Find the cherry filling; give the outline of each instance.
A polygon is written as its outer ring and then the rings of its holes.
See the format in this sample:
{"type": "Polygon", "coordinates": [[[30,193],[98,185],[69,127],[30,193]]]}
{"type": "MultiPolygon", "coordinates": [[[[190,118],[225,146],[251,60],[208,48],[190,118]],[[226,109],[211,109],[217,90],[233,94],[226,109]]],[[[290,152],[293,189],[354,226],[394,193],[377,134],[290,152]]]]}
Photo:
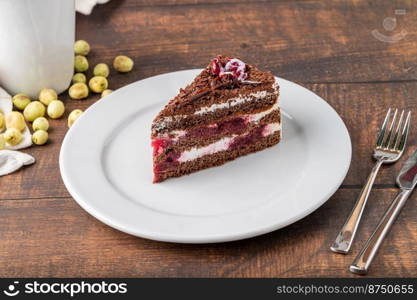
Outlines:
{"type": "Polygon", "coordinates": [[[159,182],[159,174],[165,170],[174,168],[175,167],[179,164],[178,160],[181,154],[173,151],[171,151],[167,154],[167,158],[163,162],[157,163],[154,162],[153,170],[154,176],[154,182],[159,182]]]}
{"type": "Polygon", "coordinates": [[[236,150],[243,147],[247,145],[253,144],[264,137],[263,132],[264,128],[268,125],[264,125],[260,127],[255,129],[248,134],[244,136],[242,136],[235,138],[228,148],[228,151],[231,151],[236,150]]]}
{"type": "MultiPolygon", "coordinates": [[[[267,124],[253,130],[249,133],[243,136],[239,136],[235,138],[226,151],[232,151],[237,150],[243,148],[248,145],[254,144],[260,140],[264,137],[263,132],[267,124]]],[[[158,163],[154,165],[155,182],[157,182],[158,174],[160,172],[177,167],[179,164],[178,160],[182,153],[177,153],[171,150],[166,154],[167,158],[162,162],[158,163]]],[[[231,129],[242,128],[241,123],[237,119],[243,119],[242,118],[238,118],[225,122],[214,129],[218,130],[222,130],[217,128],[222,127],[226,129],[231,129]]],[[[157,142],[156,145],[160,145],[157,142]]],[[[154,150],[155,153],[155,147],[154,150]]]]}
{"type": "Polygon", "coordinates": [[[170,139],[166,139],[156,138],[152,140],[153,154],[153,156],[157,156],[163,153],[164,149],[170,144],[170,139]]]}
{"type": "Polygon", "coordinates": [[[242,61],[236,58],[229,59],[225,64],[217,57],[212,60],[211,65],[211,73],[216,76],[218,76],[221,78],[225,76],[230,76],[233,78],[237,79],[239,81],[244,81],[248,76],[247,72],[246,71],[246,64],[242,61]]]}
{"type": "MultiPolygon", "coordinates": [[[[247,127],[247,123],[246,118],[238,117],[233,119],[216,124],[212,124],[205,126],[189,130],[185,135],[179,138],[179,140],[188,139],[206,139],[218,136],[228,134],[226,135],[240,134],[244,132],[247,127]]],[[[173,144],[173,139],[167,137],[162,138],[156,138],[152,140],[153,156],[157,156],[163,153],[169,146],[173,144]]]]}

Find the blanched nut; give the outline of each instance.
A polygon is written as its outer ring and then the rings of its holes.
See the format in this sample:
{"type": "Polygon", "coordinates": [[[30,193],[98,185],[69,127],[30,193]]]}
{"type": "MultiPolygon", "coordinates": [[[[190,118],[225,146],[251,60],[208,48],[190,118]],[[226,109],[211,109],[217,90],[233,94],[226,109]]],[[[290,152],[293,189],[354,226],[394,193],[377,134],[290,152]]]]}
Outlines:
{"type": "Polygon", "coordinates": [[[114,91],[110,89],[107,89],[105,90],[101,93],[101,98],[103,98],[112,93],[114,91]]]}
{"type": "Polygon", "coordinates": [[[3,136],[4,136],[4,138],[5,142],[13,146],[17,145],[18,144],[22,141],[23,137],[22,133],[18,130],[15,128],[10,128],[6,130],[3,136]]]}
{"type": "Polygon", "coordinates": [[[81,73],[75,73],[72,78],[72,83],[86,83],[87,80],[85,74],[81,73]]]}
{"type": "Polygon", "coordinates": [[[39,101],[33,101],[28,105],[27,105],[23,112],[23,114],[25,118],[28,122],[32,122],[33,121],[37,118],[39,117],[43,117],[45,114],[45,106],[39,101]]]}
{"type": "Polygon", "coordinates": [[[87,56],[90,51],[90,45],[84,40],[77,40],[74,44],[74,51],[75,55],[80,55],[87,56]]]}
{"type": "Polygon", "coordinates": [[[73,99],[77,99],[77,100],[85,98],[88,96],[89,92],[87,85],[84,83],[78,82],[80,83],[76,83],[71,86],[68,92],[70,97],[73,99]]]}
{"type": "Polygon", "coordinates": [[[41,90],[38,97],[40,102],[47,106],[54,100],[57,100],[58,98],[57,94],[53,89],[45,88],[41,90]]]}
{"type": "Polygon", "coordinates": [[[92,91],[96,93],[100,93],[104,91],[108,86],[108,82],[106,78],[102,76],[95,76],[89,80],[89,87],[92,91]]]}
{"type": "Polygon", "coordinates": [[[4,116],[2,112],[0,112],[0,132],[4,130],[5,126],[5,120],[4,116]]]}
{"type": "Polygon", "coordinates": [[[49,128],[49,124],[48,120],[44,117],[40,117],[36,119],[35,119],[32,124],[33,131],[42,130],[47,131],[49,128]]]}
{"type": "Polygon", "coordinates": [[[115,57],[115,58],[113,62],[113,67],[119,72],[127,72],[131,71],[134,65],[134,63],[132,59],[126,56],[122,55],[115,57]]]}
{"type": "Polygon", "coordinates": [[[47,113],[49,117],[53,119],[57,119],[61,117],[64,114],[65,110],[65,106],[63,102],[59,100],[54,100],[48,105],[47,109],[47,113]]]}
{"type": "Polygon", "coordinates": [[[107,64],[103,63],[99,63],[94,67],[93,74],[96,76],[102,76],[107,78],[109,75],[109,68],[107,64]]]}
{"type": "Polygon", "coordinates": [[[41,145],[45,144],[48,140],[48,133],[46,131],[42,130],[38,130],[34,132],[32,136],[32,140],[34,144],[41,145]]]}
{"type": "Polygon", "coordinates": [[[16,108],[20,110],[24,110],[24,109],[31,101],[30,97],[24,94],[16,94],[12,99],[13,104],[16,108]]]}
{"type": "Polygon", "coordinates": [[[75,109],[69,114],[68,119],[68,128],[70,128],[81,115],[84,112],[80,109],[75,109]]]}
{"type": "Polygon", "coordinates": [[[89,64],[87,59],[85,56],[77,55],[74,59],[74,70],[77,72],[84,72],[88,70],[89,66],[89,64]]]}
{"type": "Polygon", "coordinates": [[[20,131],[20,132],[24,130],[26,126],[25,120],[23,115],[22,114],[22,113],[16,111],[12,111],[6,115],[5,122],[6,127],[7,129],[14,128],[20,131]]]}
{"type": "Polygon", "coordinates": [[[2,134],[0,134],[0,150],[6,149],[5,148],[5,142],[6,144],[4,137],[4,135],[2,134]]]}

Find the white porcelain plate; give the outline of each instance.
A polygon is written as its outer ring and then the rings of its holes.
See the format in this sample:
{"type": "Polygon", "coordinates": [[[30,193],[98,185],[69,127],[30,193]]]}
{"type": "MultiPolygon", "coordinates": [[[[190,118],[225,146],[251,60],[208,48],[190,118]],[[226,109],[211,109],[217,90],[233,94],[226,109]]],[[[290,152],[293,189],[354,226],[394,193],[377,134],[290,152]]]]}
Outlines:
{"type": "Polygon", "coordinates": [[[294,83],[278,78],[281,90],[281,106],[283,110],[283,139],[279,144],[269,149],[237,159],[224,165],[156,184],[152,184],[152,153],[150,143],[150,128],[153,118],[164,105],[198,74],[199,70],[188,70],[161,75],[136,82],[118,90],[90,107],[67,133],[60,154],[60,168],[64,183],[75,200],[89,213],[106,224],[129,234],[160,241],[188,243],[204,243],[229,241],[252,237],[284,227],[308,215],[324,203],[340,186],[348,170],[351,158],[351,143],[347,129],[338,114],[322,99],[310,91],[294,83]]]}

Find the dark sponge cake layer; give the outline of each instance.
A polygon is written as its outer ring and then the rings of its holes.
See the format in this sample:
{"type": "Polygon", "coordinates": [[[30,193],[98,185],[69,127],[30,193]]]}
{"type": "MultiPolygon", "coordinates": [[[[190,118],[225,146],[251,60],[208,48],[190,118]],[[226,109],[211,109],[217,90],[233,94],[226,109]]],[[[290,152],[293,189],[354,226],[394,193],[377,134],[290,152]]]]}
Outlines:
{"type": "Polygon", "coordinates": [[[235,149],[228,151],[222,151],[211,155],[207,155],[199,158],[192,161],[181,163],[174,169],[164,171],[155,173],[154,182],[160,182],[165,180],[171,177],[178,177],[211,167],[218,166],[222,165],[227,162],[248,154],[259,151],[277,144],[279,143],[281,136],[281,132],[279,131],[268,136],[260,138],[256,143],[246,144],[241,145],[235,149]]]}
{"type": "Polygon", "coordinates": [[[163,127],[159,126],[161,119],[156,119],[152,126],[152,137],[174,130],[187,129],[201,126],[212,123],[215,121],[221,121],[228,118],[245,114],[251,114],[266,110],[273,106],[278,100],[278,95],[274,94],[255,101],[249,101],[235,106],[217,110],[210,113],[199,115],[188,115],[184,118],[174,118],[172,122],[170,122],[163,127]]]}

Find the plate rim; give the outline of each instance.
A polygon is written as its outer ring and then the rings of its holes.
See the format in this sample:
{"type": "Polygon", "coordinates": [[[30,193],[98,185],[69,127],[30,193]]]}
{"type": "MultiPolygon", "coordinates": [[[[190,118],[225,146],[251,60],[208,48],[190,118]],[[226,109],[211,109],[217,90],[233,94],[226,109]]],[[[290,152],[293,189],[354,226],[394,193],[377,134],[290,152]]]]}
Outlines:
{"type": "MultiPolygon", "coordinates": [[[[311,214],[329,200],[334,193],[338,190],[345,178],[350,168],[352,155],[352,144],[349,132],[342,118],[328,102],[310,90],[297,83],[280,77],[276,77],[280,81],[295,85],[313,95],[319,100],[325,104],[339,120],[343,127],[349,145],[343,172],[340,172],[338,181],[322,198],[307,209],[291,218],[286,219],[284,222],[278,222],[262,228],[257,228],[253,230],[248,230],[242,233],[228,234],[224,235],[220,234],[201,237],[183,237],[180,235],[164,234],[159,232],[141,231],[136,228],[134,230],[126,227],[113,220],[108,216],[102,214],[78,194],[77,188],[73,186],[70,179],[67,174],[64,159],[67,141],[71,137],[70,131],[67,132],[62,143],[59,156],[59,166],[62,179],[69,193],[78,204],[88,213],[103,223],[113,228],[131,235],[152,240],[167,242],[190,244],[217,243],[233,241],[245,239],[265,234],[283,228],[296,222],[311,214]]],[[[189,69],[165,73],[145,78],[131,83],[112,93],[117,95],[118,90],[126,89],[133,85],[148,79],[154,79],[163,76],[171,76],[176,74],[201,71],[201,69],[189,69]]],[[[97,101],[85,110],[87,111],[96,106],[101,102],[97,101]]],[[[76,121],[73,127],[78,126],[76,121]]]]}

